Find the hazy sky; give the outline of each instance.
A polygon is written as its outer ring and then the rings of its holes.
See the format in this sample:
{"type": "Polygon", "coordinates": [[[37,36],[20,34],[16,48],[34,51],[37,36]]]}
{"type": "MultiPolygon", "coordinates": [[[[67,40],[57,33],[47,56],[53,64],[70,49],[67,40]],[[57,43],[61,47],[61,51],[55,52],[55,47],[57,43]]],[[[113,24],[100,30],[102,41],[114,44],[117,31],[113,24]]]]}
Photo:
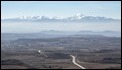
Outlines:
{"type": "Polygon", "coordinates": [[[113,18],[117,19],[121,19],[121,2],[119,1],[2,1],[1,4],[1,11],[2,19],[7,18],[12,18],[24,16],[44,16],[42,15],[52,17],[56,16],[65,17],[73,16],[80,13],[85,15],[94,16],[101,16],[113,18]]]}
{"type": "MultiPolygon", "coordinates": [[[[13,18],[25,16],[42,16],[57,17],[55,16],[62,17],[68,17],[73,16],[77,14],[83,14],[87,16],[102,16],[110,18],[121,19],[121,2],[119,1],[2,1],[1,4],[1,17],[2,19],[7,18],[13,18]]],[[[74,24],[68,23],[69,24],[64,23],[60,23],[50,24],[52,23],[43,24],[25,23],[3,23],[2,21],[1,27],[1,31],[4,32],[16,32],[20,33],[26,32],[24,33],[35,32],[39,32],[45,30],[52,30],[69,31],[78,31],[83,30],[100,31],[110,30],[113,31],[121,31],[121,22],[119,23],[104,23],[100,24],[96,23],[86,24],[81,24],[83,23],[77,24],[78,23],[74,24]]]]}
{"type": "Polygon", "coordinates": [[[1,25],[1,32],[6,33],[30,33],[43,31],[47,30],[51,30],[64,31],[80,31],[84,30],[93,31],[107,31],[105,30],[110,31],[121,31],[121,24],[119,23],[104,23],[100,24],[96,23],[90,24],[91,23],[87,24],[88,23],[84,24],[80,23],[81,24],[67,23],[69,24],[63,23],[52,23],[54,24],[46,23],[40,23],[42,24],[38,23],[37,24],[31,23],[4,23],[2,24],[1,25]]]}

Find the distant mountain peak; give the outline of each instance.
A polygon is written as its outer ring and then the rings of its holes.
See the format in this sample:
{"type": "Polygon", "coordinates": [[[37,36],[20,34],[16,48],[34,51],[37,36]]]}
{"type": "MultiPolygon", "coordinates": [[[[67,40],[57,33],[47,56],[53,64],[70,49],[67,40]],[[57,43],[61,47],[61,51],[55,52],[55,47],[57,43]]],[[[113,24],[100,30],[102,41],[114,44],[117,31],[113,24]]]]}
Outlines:
{"type": "Polygon", "coordinates": [[[76,15],[78,18],[79,19],[83,18],[81,17],[85,17],[85,15],[84,14],[80,14],[80,13],[76,15]]]}
{"type": "Polygon", "coordinates": [[[51,18],[47,16],[34,16],[32,17],[28,16],[24,16],[16,18],[3,19],[2,21],[7,21],[11,22],[9,21],[15,22],[19,22],[24,21],[25,23],[26,20],[32,22],[34,20],[34,23],[35,22],[59,22],[68,23],[66,22],[75,23],[83,23],[81,22],[85,23],[83,22],[92,23],[101,23],[108,22],[106,23],[111,22],[117,22],[117,23],[122,21],[119,19],[115,19],[109,18],[98,16],[86,16],[83,14],[76,14],[76,15],[69,17],[64,18],[62,17],[51,17],[51,18]],[[35,21],[35,20],[39,20],[37,21],[35,21]]]}

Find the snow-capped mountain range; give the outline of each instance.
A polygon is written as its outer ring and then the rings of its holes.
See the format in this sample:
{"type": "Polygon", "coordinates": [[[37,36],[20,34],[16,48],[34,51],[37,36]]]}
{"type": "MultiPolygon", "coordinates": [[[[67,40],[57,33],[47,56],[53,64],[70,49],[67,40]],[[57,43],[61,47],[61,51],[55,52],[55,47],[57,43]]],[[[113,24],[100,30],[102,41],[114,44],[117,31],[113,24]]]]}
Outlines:
{"type": "Polygon", "coordinates": [[[38,23],[45,22],[59,22],[68,23],[66,22],[75,23],[107,23],[105,22],[110,23],[108,22],[112,23],[110,22],[114,23],[115,22],[116,23],[117,21],[117,23],[122,21],[119,19],[108,18],[99,16],[86,16],[82,14],[77,14],[77,15],[69,17],[64,18],[62,17],[54,17],[40,16],[34,16],[32,17],[24,16],[16,18],[2,19],[2,22],[40,22],[38,23]]]}

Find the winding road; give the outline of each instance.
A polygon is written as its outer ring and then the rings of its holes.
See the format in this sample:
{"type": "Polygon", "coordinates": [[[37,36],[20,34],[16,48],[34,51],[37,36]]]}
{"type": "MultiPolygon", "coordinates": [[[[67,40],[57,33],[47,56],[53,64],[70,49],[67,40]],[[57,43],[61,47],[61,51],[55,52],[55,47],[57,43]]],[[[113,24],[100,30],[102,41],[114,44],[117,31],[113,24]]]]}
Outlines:
{"type": "Polygon", "coordinates": [[[82,69],[86,69],[86,68],[82,66],[77,63],[76,63],[75,59],[76,60],[75,56],[71,55],[70,56],[72,57],[72,61],[74,64],[82,69]]]}
{"type": "MultiPolygon", "coordinates": [[[[86,69],[86,68],[82,66],[77,63],[76,64],[76,60],[75,56],[71,55],[69,55],[73,58],[72,59],[73,64],[74,64],[82,69],[86,69]]],[[[41,54],[42,54],[46,57],[48,56],[46,55],[40,50],[37,51],[41,54]]]]}

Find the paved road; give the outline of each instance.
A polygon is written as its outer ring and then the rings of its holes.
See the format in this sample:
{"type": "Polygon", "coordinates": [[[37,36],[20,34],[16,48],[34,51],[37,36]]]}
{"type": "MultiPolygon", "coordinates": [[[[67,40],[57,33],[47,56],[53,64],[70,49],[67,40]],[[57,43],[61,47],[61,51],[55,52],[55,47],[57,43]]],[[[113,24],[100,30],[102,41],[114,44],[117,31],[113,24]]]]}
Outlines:
{"type": "Polygon", "coordinates": [[[72,58],[72,62],[76,65],[82,69],[86,69],[86,68],[82,66],[77,63],[76,63],[75,59],[76,60],[75,56],[71,55],[70,55],[72,58]]]}

